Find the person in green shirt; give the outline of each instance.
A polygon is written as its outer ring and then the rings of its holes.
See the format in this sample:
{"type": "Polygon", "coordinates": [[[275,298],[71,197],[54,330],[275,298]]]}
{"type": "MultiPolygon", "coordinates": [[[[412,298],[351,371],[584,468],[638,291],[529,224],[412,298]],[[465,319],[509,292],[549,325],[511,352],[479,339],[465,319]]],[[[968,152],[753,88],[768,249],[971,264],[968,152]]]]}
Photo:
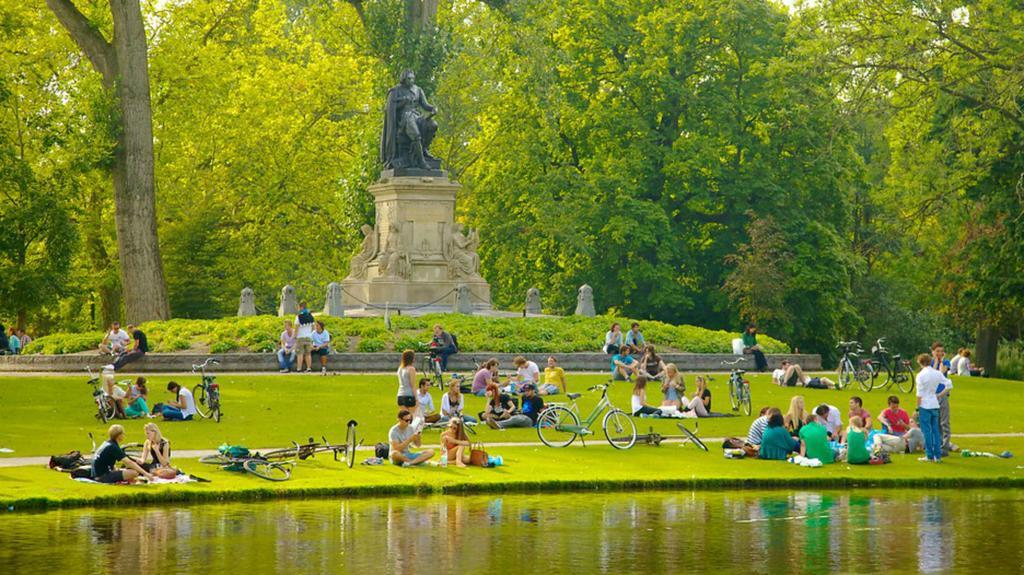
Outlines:
{"type": "Polygon", "coordinates": [[[864,428],[864,421],[860,416],[855,416],[850,419],[850,425],[847,431],[846,439],[847,445],[846,459],[849,464],[867,464],[870,460],[870,454],[866,446],[867,440],[867,432],[864,428]]]}
{"type": "Polygon", "coordinates": [[[817,417],[800,428],[799,437],[801,441],[800,455],[810,459],[818,459],[824,464],[834,463],[835,454],[828,442],[828,432],[823,422],[828,418],[829,410],[828,405],[820,405],[815,412],[817,417]]]}
{"type": "Polygon", "coordinates": [[[745,354],[753,354],[757,370],[763,372],[767,370],[767,361],[762,349],[758,344],[756,339],[757,327],[751,323],[747,328],[742,335],[743,346],[745,354]]]}
{"type": "Polygon", "coordinates": [[[792,437],[784,423],[784,417],[779,409],[773,408],[770,412],[766,429],[763,434],[759,452],[759,458],[769,460],[786,460],[789,454],[798,450],[800,445],[799,441],[792,437]]]}

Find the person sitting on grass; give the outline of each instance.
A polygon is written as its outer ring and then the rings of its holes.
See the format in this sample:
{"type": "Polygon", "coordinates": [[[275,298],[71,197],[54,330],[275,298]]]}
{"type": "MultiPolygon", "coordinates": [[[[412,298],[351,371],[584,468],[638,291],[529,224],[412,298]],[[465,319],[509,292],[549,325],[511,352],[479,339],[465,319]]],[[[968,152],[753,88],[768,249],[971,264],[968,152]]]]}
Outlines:
{"type": "Polygon", "coordinates": [[[631,354],[640,354],[646,346],[645,340],[639,328],[639,323],[633,322],[631,325],[631,329],[625,334],[625,338],[623,346],[626,351],[631,354]]]}
{"type": "Polygon", "coordinates": [[[666,378],[666,365],[662,359],[657,353],[653,345],[645,345],[643,353],[639,362],[639,373],[647,377],[649,382],[654,381],[664,381],[666,378]]]}
{"type": "Polygon", "coordinates": [[[829,433],[825,425],[830,415],[829,405],[820,405],[815,411],[816,417],[807,422],[801,429],[799,436],[801,441],[800,454],[806,458],[819,460],[824,464],[834,463],[835,453],[829,443],[829,433]]]}
{"type": "Polygon", "coordinates": [[[120,419],[126,418],[124,401],[127,395],[126,391],[120,386],[115,384],[115,376],[110,366],[106,366],[102,373],[102,386],[105,395],[112,399],[115,410],[114,417],[120,419]]]}
{"type": "Polygon", "coordinates": [[[284,320],[284,328],[279,339],[279,348],[277,352],[277,356],[279,364],[279,369],[281,373],[288,373],[291,367],[295,364],[297,355],[296,349],[297,341],[296,333],[291,320],[284,320]]]}
{"type": "Polygon", "coordinates": [[[553,356],[547,357],[547,365],[544,371],[544,383],[539,387],[538,391],[540,395],[556,395],[560,392],[568,394],[565,373],[564,369],[557,365],[557,359],[553,356]]]}
{"type": "Polygon", "coordinates": [[[788,410],[784,417],[784,425],[793,437],[798,437],[800,429],[805,423],[809,415],[806,411],[804,397],[800,395],[792,397],[788,410]]]}
{"type": "Polygon", "coordinates": [[[522,356],[518,356],[514,358],[513,363],[517,370],[516,376],[510,381],[511,391],[521,391],[522,386],[528,383],[536,385],[540,382],[540,372],[539,368],[535,362],[528,360],[522,356]]]}
{"type": "Polygon", "coordinates": [[[917,415],[910,418],[905,432],[899,434],[893,433],[877,433],[873,435],[873,450],[875,454],[885,453],[894,454],[915,453],[923,451],[925,443],[924,436],[918,424],[917,415]]]}
{"type": "MultiPolygon", "coordinates": [[[[841,414],[838,408],[829,404],[823,404],[828,410],[828,415],[820,421],[826,428],[829,435],[832,440],[841,443],[843,439],[842,434],[842,421],[841,414]]],[[[820,406],[815,410],[815,414],[819,414],[820,406]]]]}
{"type": "Polygon", "coordinates": [[[862,418],[858,416],[854,416],[849,419],[849,426],[845,434],[845,441],[846,447],[845,458],[848,464],[867,464],[870,460],[870,454],[867,445],[868,432],[862,418]]]}
{"type": "Polygon", "coordinates": [[[621,331],[621,327],[619,323],[616,322],[611,324],[611,326],[605,337],[605,341],[602,350],[609,355],[615,355],[619,353],[623,344],[623,335],[621,331]]]}
{"type": "MultiPolygon", "coordinates": [[[[515,405],[507,395],[502,394],[497,386],[492,384],[488,388],[486,394],[488,400],[484,414],[484,422],[493,429],[501,429],[521,427],[531,427],[534,423],[534,419],[524,413],[516,413],[515,405]]],[[[524,410],[536,408],[535,415],[539,415],[539,410],[543,407],[543,402],[535,393],[535,387],[531,384],[527,384],[523,389],[524,396],[523,400],[524,410]],[[540,406],[535,405],[534,401],[540,401],[540,406]],[[529,402],[532,407],[526,407],[529,402]]]]}
{"type": "Polygon", "coordinates": [[[435,405],[429,391],[430,385],[430,380],[426,378],[421,378],[418,383],[417,394],[416,392],[417,411],[413,418],[428,423],[435,423],[440,420],[440,414],[435,411],[435,405]]]}
{"type": "Polygon", "coordinates": [[[879,417],[883,433],[900,436],[907,432],[910,426],[910,418],[908,412],[901,408],[899,397],[895,395],[890,395],[887,401],[888,405],[887,409],[883,410],[879,417]]]}
{"type": "Polygon", "coordinates": [[[863,400],[858,396],[852,396],[849,401],[849,409],[848,418],[859,417],[862,423],[860,427],[864,429],[871,430],[873,421],[871,414],[863,406],[863,400]]]}
{"type": "Polygon", "coordinates": [[[175,399],[162,405],[162,414],[164,421],[185,421],[192,420],[194,416],[198,413],[192,392],[174,381],[170,381],[167,386],[167,390],[175,395],[175,399]]]}
{"type": "Polygon", "coordinates": [[[449,420],[448,426],[441,434],[440,441],[442,448],[442,453],[446,453],[449,462],[455,462],[456,467],[466,467],[470,460],[470,450],[471,444],[466,434],[462,420],[458,417],[454,417],[449,420]]]}
{"type": "Polygon", "coordinates": [[[441,405],[440,421],[445,422],[449,421],[454,418],[458,418],[462,419],[463,423],[476,423],[476,419],[471,416],[463,415],[464,405],[464,398],[458,381],[452,381],[449,385],[449,391],[442,396],[441,405]]]}
{"type": "Polygon", "coordinates": [[[91,478],[95,481],[108,484],[133,481],[140,476],[152,480],[154,476],[125,454],[120,445],[124,438],[125,434],[123,426],[116,424],[111,426],[108,431],[108,440],[103,443],[94,455],[91,467],[91,478]],[[127,469],[114,469],[117,463],[123,464],[127,469]]]}
{"type": "Polygon", "coordinates": [[[659,416],[662,414],[661,410],[655,407],[648,405],[646,401],[646,387],[648,380],[646,376],[642,375],[638,375],[632,391],[631,400],[631,412],[634,417],[647,416],[659,416]]]}
{"type": "Polygon", "coordinates": [[[312,344],[311,357],[318,357],[321,365],[321,375],[327,376],[327,360],[330,353],[330,346],[331,336],[321,321],[316,321],[314,325],[314,330],[311,337],[312,344]]]}
{"type": "Polygon", "coordinates": [[[163,437],[156,423],[149,422],[144,427],[146,439],[143,446],[141,465],[143,469],[159,477],[166,479],[173,479],[178,473],[171,463],[170,441],[163,437]]]}
{"type": "Polygon", "coordinates": [[[800,441],[794,438],[786,427],[781,410],[773,409],[769,414],[767,421],[767,426],[762,436],[758,457],[767,460],[786,460],[790,453],[800,450],[800,441]]]}
{"type": "Polygon", "coordinates": [[[475,396],[484,396],[490,384],[498,385],[498,368],[499,364],[498,360],[492,358],[486,361],[475,374],[472,382],[471,391],[475,396]]]}
{"type": "Polygon", "coordinates": [[[685,397],[686,388],[684,379],[674,362],[664,366],[664,381],[661,386],[664,398],[661,406],[669,406],[677,409],[682,410],[685,397]]]}
{"type": "Polygon", "coordinates": [[[630,355],[623,351],[612,356],[611,361],[611,371],[613,380],[620,381],[632,381],[632,377],[638,366],[635,359],[630,355]]]}
{"type": "Polygon", "coordinates": [[[147,404],[148,396],[148,390],[145,377],[139,376],[129,391],[127,402],[128,404],[124,410],[126,417],[131,418],[140,418],[148,415],[149,409],[147,404]]]}
{"type": "Polygon", "coordinates": [[[763,434],[767,426],[770,413],[773,409],[778,410],[781,416],[781,410],[764,406],[759,411],[759,415],[751,424],[748,430],[748,434],[746,440],[746,444],[753,447],[759,447],[762,441],[763,434]]]}
{"type": "Polygon", "coordinates": [[[406,409],[401,409],[398,413],[398,422],[390,428],[388,435],[390,447],[389,458],[393,464],[405,467],[415,466],[430,460],[435,452],[431,449],[426,449],[421,452],[413,452],[410,447],[419,447],[423,444],[420,432],[412,426],[412,413],[406,409]]]}
{"type": "Polygon", "coordinates": [[[698,417],[710,417],[711,411],[712,397],[710,389],[708,389],[704,376],[697,376],[695,379],[695,392],[693,398],[688,401],[685,396],[681,397],[683,404],[683,411],[692,411],[698,417]]]}

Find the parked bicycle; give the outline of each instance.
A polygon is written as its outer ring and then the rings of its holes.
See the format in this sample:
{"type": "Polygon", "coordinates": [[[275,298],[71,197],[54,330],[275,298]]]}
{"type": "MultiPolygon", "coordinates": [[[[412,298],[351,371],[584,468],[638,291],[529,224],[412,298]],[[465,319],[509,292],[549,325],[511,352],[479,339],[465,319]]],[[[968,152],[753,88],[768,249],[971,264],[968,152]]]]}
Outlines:
{"type": "MultiPolygon", "coordinates": [[[[733,412],[742,409],[744,414],[749,416],[751,413],[751,393],[749,381],[742,377],[747,371],[739,368],[732,368],[729,376],[728,387],[730,400],[733,412]]],[[[747,357],[741,357],[732,362],[723,361],[721,365],[734,366],[741,362],[746,361],[747,357]]]]}
{"type": "Polygon", "coordinates": [[[840,349],[842,354],[839,360],[837,371],[837,375],[836,388],[840,390],[847,388],[855,380],[862,385],[869,377],[868,371],[859,363],[859,354],[864,352],[859,342],[855,341],[842,342],[842,341],[837,344],[837,348],[840,349]]]}
{"type": "Polygon", "coordinates": [[[241,446],[233,446],[223,445],[218,448],[217,454],[200,457],[199,462],[219,466],[224,470],[246,472],[271,481],[284,481],[289,480],[294,461],[271,461],[265,456],[241,446]]]}
{"type": "MultiPolygon", "coordinates": [[[[92,396],[96,409],[95,417],[105,423],[114,418],[116,414],[116,408],[115,399],[108,394],[102,387],[100,379],[101,375],[96,375],[87,365],[86,369],[90,377],[87,383],[93,387],[92,396]]],[[[121,388],[127,396],[127,389],[131,384],[131,380],[123,380],[114,384],[121,388]]]]}
{"type": "Polygon", "coordinates": [[[637,436],[635,424],[627,413],[615,407],[608,397],[608,390],[613,381],[589,387],[588,391],[601,391],[601,397],[598,403],[588,416],[581,423],[579,410],[576,401],[582,395],[578,393],[567,393],[568,403],[552,404],[540,415],[537,425],[538,436],[543,443],[550,447],[567,447],[578,437],[585,443],[583,438],[594,433],[590,428],[604,412],[601,426],[607,441],[617,449],[629,449],[635,444],[637,436]]]}
{"type": "Polygon", "coordinates": [[[879,338],[872,347],[870,359],[864,360],[862,364],[868,376],[860,384],[863,391],[868,392],[875,389],[888,388],[895,384],[903,393],[909,393],[913,391],[915,384],[915,375],[909,360],[903,360],[900,354],[891,354],[889,350],[884,347],[885,338],[879,338]],[[879,382],[884,374],[886,380],[879,382]]]}
{"type": "Polygon", "coordinates": [[[201,364],[192,366],[192,372],[195,373],[198,369],[201,374],[201,383],[196,385],[193,389],[193,396],[195,401],[198,414],[203,418],[211,418],[219,423],[221,419],[220,391],[219,386],[216,382],[216,376],[206,373],[207,366],[211,364],[215,365],[219,365],[219,361],[209,357],[206,361],[201,364]]]}
{"type": "Polygon", "coordinates": [[[311,436],[306,444],[300,444],[294,441],[292,447],[274,450],[264,453],[263,457],[270,461],[285,461],[296,459],[303,461],[311,458],[315,458],[316,454],[331,452],[335,461],[343,460],[349,468],[353,467],[356,456],[355,455],[356,450],[363,441],[357,439],[356,429],[358,424],[355,420],[350,420],[347,424],[345,444],[332,444],[322,435],[322,442],[316,442],[311,436]]]}

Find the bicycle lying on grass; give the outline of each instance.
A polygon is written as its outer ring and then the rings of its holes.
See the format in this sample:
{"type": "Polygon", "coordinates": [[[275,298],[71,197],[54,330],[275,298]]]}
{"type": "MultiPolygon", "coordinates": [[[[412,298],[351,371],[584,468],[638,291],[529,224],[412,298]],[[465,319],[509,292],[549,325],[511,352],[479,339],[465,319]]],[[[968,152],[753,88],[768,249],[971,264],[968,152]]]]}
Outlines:
{"type": "Polygon", "coordinates": [[[604,412],[601,426],[607,441],[617,449],[629,449],[635,444],[637,436],[636,427],[630,416],[613,405],[607,394],[612,381],[605,384],[601,384],[590,387],[587,391],[601,391],[601,398],[591,413],[581,423],[576,400],[582,395],[578,393],[566,394],[571,403],[551,403],[547,409],[541,413],[537,425],[538,436],[543,443],[550,447],[567,447],[579,436],[584,443],[583,437],[594,433],[590,428],[604,412]]]}
{"type": "Polygon", "coordinates": [[[651,446],[660,447],[661,443],[666,440],[681,440],[681,446],[685,446],[686,442],[690,442],[707,453],[709,450],[706,444],[696,436],[699,429],[699,422],[696,422],[694,431],[688,429],[681,423],[677,423],[677,426],[683,434],[679,436],[666,436],[654,431],[653,427],[650,427],[648,433],[637,436],[637,442],[651,446]]]}
{"type": "Polygon", "coordinates": [[[218,448],[219,454],[203,456],[198,460],[202,463],[216,465],[227,471],[243,471],[271,481],[285,481],[289,479],[294,462],[290,461],[271,461],[265,456],[257,452],[250,452],[246,447],[222,445],[218,448]]]}
{"type": "Polygon", "coordinates": [[[201,374],[201,383],[196,385],[193,389],[193,397],[195,401],[198,414],[203,418],[211,418],[219,423],[221,419],[220,394],[219,384],[215,382],[216,376],[206,373],[206,367],[210,364],[219,365],[219,361],[209,357],[206,361],[199,365],[192,365],[192,372],[195,373],[198,369],[201,374]]]}
{"type": "MultiPolygon", "coordinates": [[[[742,377],[747,371],[737,368],[733,368],[730,373],[730,377],[728,383],[731,406],[734,412],[741,408],[744,414],[749,416],[751,413],[751,393],[749,381],[742,377]]],[[[741,357],[732,362],[723,361],[722,365],[734,366],[738,363],[746,360],[746,357],[741,357]]]]}
{"type": "Polygon", "coordinates": [[[263,457],[270,461],[288,461],[294,459],[302,461],[312,458],[318,453],[332,452],[335,461],[343,460],[350,469],[354,465],[356,449],[362,444],[362,440],[357,440],[356,428],[358,424],[355,420],[350,420],[347,425],[346,440],[344,444],[331,444],[325,437],[321,436],[322,442],[316,442],[311,436],[306,444],[299,444],[294,441],[292,447],[274,450],[264,453],[263,457]]]}

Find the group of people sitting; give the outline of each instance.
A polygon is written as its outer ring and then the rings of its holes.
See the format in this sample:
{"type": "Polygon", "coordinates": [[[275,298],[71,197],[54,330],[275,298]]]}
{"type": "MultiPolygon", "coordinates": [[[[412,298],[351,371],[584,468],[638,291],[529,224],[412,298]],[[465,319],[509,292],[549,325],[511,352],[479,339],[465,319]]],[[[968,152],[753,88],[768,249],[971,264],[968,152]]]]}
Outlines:
{"type": "Polygon", "coordinates": [[[7,332],[1,322],[0,325],[0,355],[18,355],[31,343],[32,339],[24,330],[12,326],[7,332]]]}
{"type": "Polygon", "coordinates": [[[126,435],[123,426],[116,424],[109,427],[107,439],[94,454],[91,465],[90,479],[102,483],[112,483],[131,482],[140,477],[152,480],[156,478],[171,479],[177,476],[179,472],[171,465],[171,454],[170,441],[162,435],[158,426],[154,423],[148,423],[144,426],[145,438],[140,458],[129,457],[122,448],[126,435]],[[118,463],[124,467],[117,468],[118,463]]]}
{"type": "Polygon", "coordinates": [[[121,329],[120,322],[114,321],[109,330],[104,336],[99,346],[100,354],[112,356],[113,361],[103,368],[110,370],[118,370],[127,364],[142,358],[149,350],[146,334],[133,325],[129,324],[127,330],[121,329]]]}
{"type": "Polygon", "coordinates": [[[172,399],[154,405],[151,410],[148,404],[149,394],[146,378],[140,376],[126,389],[116,383],[113,370],[105,369],[101,376],[103,393],[113,400],[115,411],[114,417],[120,419],[151,418],[162,417],[164,421],[191,421],[198,412],[193,394],[190,390],[174,381],[168,382],[167,391],[174,395],[172,399]]]}
{"type": "Polygon", "coordinates": [[[331,334],[326,329],[323,322],[316,320],[308,308],[307,302],[302,301],[300,305],[300,311],[294,320],[284,320],[284,329],[280,335],[277,356],[280,373],[289,373],[293,367],[297,373],[301,372],[312,373],[312,362],[314,357],[319,359],[321,375],[327,375],[327,361],[331,351],[331,334]]]}

